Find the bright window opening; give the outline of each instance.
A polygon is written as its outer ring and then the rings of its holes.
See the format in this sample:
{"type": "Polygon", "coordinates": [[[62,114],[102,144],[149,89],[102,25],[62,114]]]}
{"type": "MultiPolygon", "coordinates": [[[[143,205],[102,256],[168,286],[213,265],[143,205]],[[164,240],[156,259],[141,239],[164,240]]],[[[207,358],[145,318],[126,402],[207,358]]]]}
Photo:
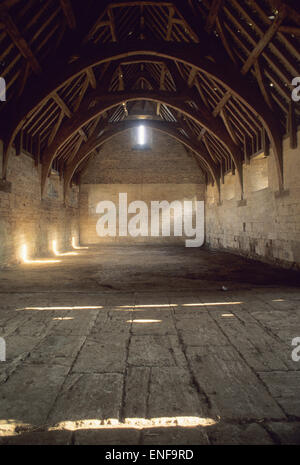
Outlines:
{"type": "Polygon", "coordinates": [[[132,128],[131,136],[132,144],[132,149],[142,151],[146,151],[151,149],[152,141],[152,133],[150,128],[145,123],[141,121],[136,127],[132,128]]]}
{"type": "Polygon", "coordinates": [[[137,139],[138,145],[143,146],[145,145],[146,141],[146,135],[145,126],[142,125],[138,127],[138,135],[137,139]]]}

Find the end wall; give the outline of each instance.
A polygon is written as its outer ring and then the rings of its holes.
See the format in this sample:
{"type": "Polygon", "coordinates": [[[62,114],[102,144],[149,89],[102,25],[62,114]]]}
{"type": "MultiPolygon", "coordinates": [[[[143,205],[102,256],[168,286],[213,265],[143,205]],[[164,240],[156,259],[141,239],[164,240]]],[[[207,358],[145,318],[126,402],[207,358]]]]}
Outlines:
{"type": "MultiPolygon", "coordinates": [[[[158,237],[145,236],[135,237],[119,237],[118,230],[116,237],[98,237],[96,230],[96,224],[101,215],[96,213],[96,207],[99,202],[104,200],[113,201],[118,208],[119,193],[128,193],[128,204],[133,201],[140,200],[146,203],[150,214],[151,201],[160,201],[165,200],[169,202],[176,200],[204,200],[204,181],[203,174],[193,156],[188,155],[184,147],[172,138],[156,131],[152,132],[152,145],[151,150],[138,150],[132,149],[134,135],[130,130],[115,137],[105,144],[98,155],[90,162],[87,170],[83,176],[80,188],[80,241],[84,244],[111,243],[117,244],[130,243],[156,244],[163,243],[164,245],[183,242],[186,237],[174,237],[173,232],[172,216],[171,219],[171,237],[158,237]]],[[[150,216],[148,222],[148,232],[150,229],[150,216]]],[[[117,226],[118,224],[118,210],[117,212],[117,226]]]]}

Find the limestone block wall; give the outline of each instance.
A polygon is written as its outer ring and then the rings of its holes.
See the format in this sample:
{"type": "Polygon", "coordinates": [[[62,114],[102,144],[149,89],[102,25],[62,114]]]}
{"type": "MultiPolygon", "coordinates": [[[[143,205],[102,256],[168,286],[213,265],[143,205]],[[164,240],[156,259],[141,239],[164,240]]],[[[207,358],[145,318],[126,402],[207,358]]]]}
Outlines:
{"type": "MultiPolygon", "coordinates": [[[[67,250],[71,248],[72,236],[78,241],[79,235],[79,226],[78,187],[74,187],[69,191],[65,205],[63,198],[63,186],[59,176],[52,174],[48,181],[43,199],[41,199],[41,167],[36,167],[32,158],[26,154],[17,156],[13,152],[9,160],[7,181],[11,183],[10,192],[6,192],[0,188],[0,268],[21,262],[25,245],[28,259],[53,256],[53,241],[56,241],[57,251],[67,250]]],[[[2,142],[0,142],[0,174],[1,176],[3,149],[2,142]]]]}
{"type": "Polygon", "coordinates": [[[206,190],[206,242],[211,248],[226,249],[253,258],[287,267],[300,268],[300,166],[299,131],[298,133],[298,149],[291,149],[289,139],[284,139],[284,192],[279,195],[275,163],[272,149],[268,158],[261,154],[251,160],[250,165],[243,165],[244,187],[244,200],[241,202],[240,189],[236,175],[227,174],[221,188],[221,203],[220,205],[216,187],[208,186],[206,190]]]}
{"type": "MultiPolygon", "coordinates": [[[[174,216],[177,214],[171,209],[171,219],[170,224],[171,236],[162,236],[162,224],[166,222],[161,215],[160,222],[159,236],[155,237],[151,236],[151,202],[165,200],[170,203],[179,200],[181,204],[181,211],[183,211],[183,201],[188,200],[192,201],[204,199],[204,186],[195,184],[171,184],[85,184],[81,186],[80,195],[80,242],[83,244],[97,244],[101,243],[120,244],[134,244],[138,243],[159,244],[176,244],[183,243],[187,237],[183,232],[183,236],[175,236],[173,232],[174,230],[174,216]],[[148,236],[143,236],[133,237],[129,234],[126,236],[119,236],[119,193],[126,193],[128,206],[131,202],[138,200],[145,202],[148,208],[148,236]],[[96,212],[97,204],[102,200],[108,200],[113,202],[116,206],[116,236],[112,237],[108,236],[102,237],[97,235],[96,226],[97,222],[101,215],[96,212]]],[[[128,222],[135,215],[128,213],[128,222]]]]}
{"type": "MultiPolygon", "coordinates": [[[[156,244],[162,243],[166,244],[181,243],[187,238],[183,235],[182,237],[174,236],[173,231],[173,225],[174,215],[171,209],[171,237],[163,237],[160,230],[160,237],[145,236],[133,237],[129,235],[120,238],[118,229],[119,217],[119,212],[117,207],[117,233],[115,237],[101,237],[97,235],[96,224],[101,215],[96,213],[96,207],[99,202],[105,200],[112,201],[118,208],[119,198],[119,193],[127,193],[128,204],[133,201],[142,200],[147,204],[149,213],[148,220],[150,233],[151,214],[150,216],[151,201],[172,201],[179,200],[183,206],[183,200],[204,200],[204,177],[194,157],[188,154],[183,146],[169,137],[154,131],[151,136],[151,150],[139,150],[133,149],[133,135],[131,131],[127,132],[114,138],[103,146],[99,154],[91,161],[87,170],[82,177],[80,189],[80,240],[82,244],[112,243],[117,244],[129,243],[156,244]]],[[[134,215],[129,213],[128,220],[134,215]]]]}

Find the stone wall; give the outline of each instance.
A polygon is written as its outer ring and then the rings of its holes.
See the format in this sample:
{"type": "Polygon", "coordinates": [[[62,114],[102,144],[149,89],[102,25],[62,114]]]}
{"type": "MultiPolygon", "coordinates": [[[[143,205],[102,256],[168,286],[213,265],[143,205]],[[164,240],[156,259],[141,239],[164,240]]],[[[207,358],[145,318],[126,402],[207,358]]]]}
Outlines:
{"type": "MultiPolygon", "coordinates": [[[[113,201],[118,207],[119,193],[127,193],[128,203],[137,200],[142,200],[147,204],[149,212],[149,233],[150,231],[150,217],[151,201],[159,201],[166,200],[170,202],[177,200],[181,201],[181,206],[184,200],[204,200],[204,181],[203,174],[193,156],[188,155],[184,147],[173,139],[156,131],[151,134],[151,150],[139,150],[133,149],[133,135],[131,131],[127,131],[105,144],[100,152],[90,163],[87,170],[83,176],[80,188],[80,240],[82,244],[111,243],[117,244],[122,243],[162,243],[166,244],[182,242],[186,237],[173,236],[173,213],[171,209],[171,237],[163,237],[160,230],[160,237],[143,236],[135,237],[130,236],[120,237],[118,229],[115,237],[98,237],[96,230],[96,224],[101,215],[96,213],[96,207],[99,202],[105,200],[113,201]]],[[[119,219],[117,210],[117,226],[119,219]]],[[[129,214],[128,219],[133,216],[129,214]]]]}
{"type": "MultiPolygon", "coordinates": [[[[9,160],[7,180],[10,184],[0,186],[0,267],[18,263],[22,261],[25,246],[27,258],[33,260],[40,257],[53,256],[53,241],[56,241],[57,251],[70,250],[73,236],[78,242],[79,234],[79,216],[78,199],[79,187],[74,187],[69,191],[65,205],[63,198],[63,185],[58,175],[53,174],[48,178],[44,196],[41,200],[41,167],[36,167],[32,158],[25,153],[17,157],[13,151],[9,160]]],[[[3,149],[2,142],[0,142],[0,174],[1,176],[3,149]]]]}
{"type": "Polygon", "coordinates": [[[220,205],[216,187],[208,186],[206,192],[206,242],[210,247],[218,249],[226,249],[242,255],[287,267],[300,267],[300,167],[299,131],[298,134],[298,149],[291,149],[289,139],[284,139],[284,192],[279,194],[275,162],[272,149],[269,156],[265,157],[263,153],[252,159],[249,165],[243,165],[244,187],[244,199],[242,202],[238,182],[237,175],[227,174],[221,188],[221,203],[220,205]]]}
{"type": "Polygon", "coordinates": [[[204,182],[202,174],[195,159],[192,155],[188,155],[183,145],[179,143],[172,138],[154,130],[149,133],[149,137],[151,141],[151,149],[142,150],[132,149],[135,144],[134,129],[119,134],[102,146],[99,156],[92,159],[89,163],[88,170],[82,175],[82,184],[147,184],[151,183],[158,184],[174,184],[178,183],[183,184],[199,184],[204,182]]]}

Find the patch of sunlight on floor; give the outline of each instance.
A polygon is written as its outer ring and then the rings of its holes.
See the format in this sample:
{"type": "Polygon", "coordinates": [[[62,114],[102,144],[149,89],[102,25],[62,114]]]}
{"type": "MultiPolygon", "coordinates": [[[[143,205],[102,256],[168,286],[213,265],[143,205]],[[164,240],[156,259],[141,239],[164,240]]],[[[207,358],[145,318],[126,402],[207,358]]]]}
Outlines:
{"type": "Polygon", "coordinates": [[[146,323],[158,323],[162,322],[162,320],[148,319],[136,319],[132,320],[127,320],[127,323],[143,323],[141,324],[146,323]]]}
{"type": "Polygon", "coordinates": [[[186,304],[182,304],[182,306],[211,306],[228,305],[239,305],[243,303],[244,302],[211,302],[207,303],[196,303],[186,304]]]}
{"type": "Polygon", "coordinates": [[[139,304],[136,304],[132,305],[118,306],[118,308],[134,308],[132,307],[139,308],[156,308],[171,307],[176,306],[178,305],[166,304],[145,304],[147,305],[139,304]]]}
{"type": "Polygon", "coordinates": [[[117,419],[108,419],[104,420],[94,419],[88,419],[73,421],[64,421],[57,424],[53,427],[51,427],[51,430],[58,430],[65,429],[69,430],[86,429],[94,429],[135,428],[137,429],[162,427],[167,428],[180,426],[181,427],[211,426],[217,423],[217,421],[211,418],[188,416],[184,416],[180,417],[163,417],[147,419],[143,418],[126,418],[124,422],[121,422],[117,419]]]}
{"type": "Polygon", "coordinates": [[[58,252],[57,248],[57,244],[55,240],[52,242],[52,246],[53,252],[56,256],[75,256],[79,254],[76,252],[68,252],[62,253],[58,252]]]}
{"type": "Polygon", "coordinates": [[[72,248],[76,250],[90,249],[88,248],[90,247],[84,246],[80,246],[76,245],[76,240],[73,236],[72,241],[72,248]]]}
{"type": "Polygon", "coordinates": [[[49,310],[76,310],[95,309],[102,309],[105,307],[101,306],[75,306],[71,307],[65,306],[58,306],[56,307],[28,307],[16,309],[16,311],[33,310],[41,311],[46,310],[46,311],[49,310]]]}
{"type": "Polygon", "coordinates": [[[23,423],[18,420],[14,419],[3,419],[1,420],[0,421],[0,436],[12,435],[18,432],[17,430],[20,429],[24,430],[28,430],[32,429],[32,425],[28,423],[23,423]]]}
{"type": "Polygon", "coordinates": [[[53,318],[53,320],[61,320],[59,321],[64,320],[74,320],[74,318],[72,317],[55,317],[57,318],[53,318]]]}
{"type": "Polygon", "coordinates": [[[28,254],[27,247],[25,244],[22,248],[21,253],[21,258],[23,263],[26,264],[43,264],[60,263],[61,261],[62,260],[52,259],[46,259],[32,260],[28,258],[28,254]]]}
{"type": "Polygon", "coordinates": [[[132,312],[139,311],[145,311],[150,308],[154,308],[162,310],[169,310],[169,308],[177,306],[178,305],[163,305],[165,306],[159,305],[144,306],[136,305],[129,305],[127,306],[119,306],[115,307],[115,310],[128,311],[134,311],[132,312]]]}

